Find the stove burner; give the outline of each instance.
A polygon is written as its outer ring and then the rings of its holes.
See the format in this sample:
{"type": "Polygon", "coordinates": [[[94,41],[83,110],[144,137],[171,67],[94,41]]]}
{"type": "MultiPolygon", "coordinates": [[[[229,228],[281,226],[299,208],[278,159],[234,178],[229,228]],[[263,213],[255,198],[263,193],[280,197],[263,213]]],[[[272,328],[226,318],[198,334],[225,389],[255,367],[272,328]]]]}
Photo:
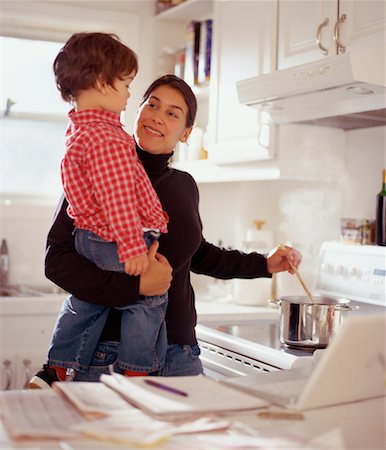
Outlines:
{"type": "Polygon", "coordinates": [[[312,353],[317,349],[323,349],[327,347],[325,346],[321,346],[315,347],[317,346],[295,345],[297,344],[291,345],[292,344],[283,343],[281,347],[282,348],[286,350],[290,349],[291,350],[297,350],[300,352],[312,353]]]}

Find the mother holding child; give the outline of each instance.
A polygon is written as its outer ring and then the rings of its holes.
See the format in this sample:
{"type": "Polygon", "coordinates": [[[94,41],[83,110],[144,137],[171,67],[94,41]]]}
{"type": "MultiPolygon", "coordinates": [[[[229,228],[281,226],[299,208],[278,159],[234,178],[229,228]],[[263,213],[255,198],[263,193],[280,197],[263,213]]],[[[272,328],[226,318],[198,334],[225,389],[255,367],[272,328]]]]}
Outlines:
{"type": "Polygon", "coordinates": [[[200,352],[195,334],[196,316],[194,292],[190,282],[190,271],[222,279],[269,277],[280,271],[292,272],[291,263],[296,269],[301,261],[301,254],[291,247],[277,247],[267,255],[228,250],[216,246],[204,240],[199,212],[199,193],[195,181],[188,173],[172,168],[169,163],[176,144],[187,141],[195,121],[197,102],[191,88],[181,79],[173,75],[165,75],[154,81],[144,93],[135,121],[134,138],[125,133],[120,122],[120,114],[125,108],[129,96],[128,89],[138,70],[136,55],[114,35],[102,33],[80,33],[72,36],[59,53],[54,63],[56,81],[63,99],[76,105],[69,113],[70,122],[66,135],[66,153],[61,166],[65,195],[59,205],[47,239],[45,273],[50,280],[71,294],[63,303],[53,334],[46,364],[30,381],[29,388],[49,388],[54,381],[98,381],[101,373],[109,373],[109,366],[126,375],[177,376],[203,374],[203,369],[199,356],[200,352]]]}

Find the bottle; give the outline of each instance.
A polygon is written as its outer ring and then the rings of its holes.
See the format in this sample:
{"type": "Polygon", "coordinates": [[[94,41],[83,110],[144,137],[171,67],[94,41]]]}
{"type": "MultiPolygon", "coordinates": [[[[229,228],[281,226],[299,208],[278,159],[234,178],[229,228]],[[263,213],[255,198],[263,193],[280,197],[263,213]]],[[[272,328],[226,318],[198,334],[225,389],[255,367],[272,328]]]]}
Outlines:
{"type": "Polygon", "coordinates": [[[5,239],[2,239],[0,249],[0,285],[5,285],[8,283],[9,261],[9,256],[7,242],[5,239]]]}
{"type": "MultiPolygon", "coordinates": [[[[254,279],[233,279],[233,298],[235,303],[243,305],[268,305],[268,301],[272,296],[272,278],[256,278],[254,279]]],[[[243,252],[248,253],[255,252],[265,254],[270,251],[273,245],[273,231],[261,229],[266,222],[262,220],[254,220],[255,228],[248,228],[246,234],[246,239],[243,243],[243,252]]]]}
{"type": "Polygon", "coordinates": [[[386,168],[383,171],[383,184],[381,192],[377,193],[376,217],[376,245],[386,246],[386,168]]]}

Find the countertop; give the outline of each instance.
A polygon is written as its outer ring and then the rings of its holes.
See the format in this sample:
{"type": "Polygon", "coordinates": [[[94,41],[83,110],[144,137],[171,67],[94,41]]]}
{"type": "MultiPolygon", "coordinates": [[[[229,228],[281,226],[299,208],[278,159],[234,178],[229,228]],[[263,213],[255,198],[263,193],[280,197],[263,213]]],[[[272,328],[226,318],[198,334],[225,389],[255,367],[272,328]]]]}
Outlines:
{"type": "MultiPolygon", "coordinates": [[[[198,294],[196,297],[196,307],[199,323],[212,322],[235,322],[248,320],[265,319],[269,320],[277,318],[279,313],[277,308],[268,305],[260,306],[238,305],[231,297],[221,298],[210,298],[207,296],[198,294]]],[[[11,297],[0,297],[0,316],[13,315],[29,315],[54,314],[58,312],[63,301],[67,296],[67,294],[50,294],[50,295],[31,297],[27,296],[11,297]]]]}
{"type": "MultiPolygon", "coordinates": [[[[259,416],[259,411],[239,414],[229,418],[240,424],[239,433],[243,426],[247,426],[249,431],[253,431],[256,438],[265,439],[281,438],[287,440],[284,448],[313,448],[348,449],[361,448],[384,449],[386,445],[385,425],[386,397],[303,412],[302,420],[278,418],[274,416],[265,417],[259,416]]],[[[209,322],[246,321],[261,319],[270,320],[279,316],[278,309],[268,306],[259,306],[239,305],[230,298],[212,299],[198,295],[196,303],[199,323],[204,325],[209,322]]],[[[31,449],[70,450],[128,448],[127,446],[85,439],[73,441],[35,441],[11,442],[0,421],[0,449],[31,449]]],[[[190,450],[240,448],[244,444],[240,441],[237,447],[227,447],[235,437],[234,428],[230,430],[203,434],[183,435],[170,439],[165,445],[153,448],[173,450],[184,448],[190,450]],[[206,443],[206,439],[216,439],[218,444],[206,443]]],[[[32,313],[34,301],[20,299],[14,303],[10,300],[3,302],[3,314],[8,310],[20,310],[20,305],[28,303],[28,313],[32,313]]],[[[62,299],[55,296],[52,309],[59,307],[62,299]]],[[[35,299],[41,307],[48,305],[46,299],[35,299]]],[[[270,407],[270,412],[283,412],[283,409],[270,407]]],[[[272,444],[260,444],[259,448],[272,448],[272,444]]]]}
{"type": "MultiPolygon", "coordinates": [[[[175,450],[179,449],[200,450],[255,448],[278,448],[337,449],[384,449],[386,444],[385,431],[385,397],[303,412],[302,418],[280,418],[274,413],[280,413],[285,411],[278,408],[270,408],[271,416],[261,416],[261,411],[257,411],[228,416],[226,420],[230,420],[238,426],[222,432],[203,433],[175,436],[162,445],[151,447],[165,450],[175,450]],[[284,443],[274,445],[270,439],[283,439],[284,443]],[[243,441],[244,438],[251,439],[252,434],[254,441],[250,441],[247,447],[243,441]],[[215,443],[208,441],[215,439],[215,443]]],[[[32,449],[69,450],[102,449],[109,450],[134,448],[112,443],[88,439],[66,440],[26,440],[12,443],[0,421],[0,449],[32,449]]]]}
{"type": "Polygon", "coordinates": [[[231,297],[214,299],[211,299],[202,295],[196,295],[196,306],[198,321],[199,324],[203,324],[211,322],[230,322],[234,323],[238,322],[258,320],[271,320],[279,317],[279,309],[273,306],[265,305],[257,305],[259,306],[237,304],[231,297]]]}

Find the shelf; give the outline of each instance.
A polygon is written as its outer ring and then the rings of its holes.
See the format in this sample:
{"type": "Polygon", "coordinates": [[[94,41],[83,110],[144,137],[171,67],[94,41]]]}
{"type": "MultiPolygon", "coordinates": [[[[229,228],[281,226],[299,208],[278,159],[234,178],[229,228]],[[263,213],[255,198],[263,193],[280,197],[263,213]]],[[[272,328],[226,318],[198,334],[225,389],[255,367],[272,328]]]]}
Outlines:
{"type": "Polygon", "coordinates": [[[209,85],[195,85],[191,87],[198,101],[199,100],[209,100],[209,85]]]}
{"type": "Polygon", "coordinates": [[[196,160],[194,161],[186,161],[173,163],[173,168],[188,172],[194,178],[197,183],[237,182],[242,181],[269,180],[279,179],[280,172],[276,165],[270,162],[257,165],[231,166],[220,166],[215,164],[209,160],[196,160]]]}
{"type": "Polygon", "coordinates": [[[248,181],[267,181],[272,180],[312,182],[335,182],[339,181],[336,174],[321,171],[318,165],[316,167],[314,162],[293,160],[284,160],[270,159],[272,160],[244,162],[240,164],[228,165],[219,165],[210,160],[191,160],[172,163],[173,168],[187,172],[194,178],[197,183],[239,182],[248,181]]]}
{"type": "Polygon", "coordinates": [[[176,6],[170,8],[156,15],[157,20],[177,22],[188,22],[192,20],[202,20],[211,17],[212,14],[213,0],[187,0],[187,1],[176,6]]]}

